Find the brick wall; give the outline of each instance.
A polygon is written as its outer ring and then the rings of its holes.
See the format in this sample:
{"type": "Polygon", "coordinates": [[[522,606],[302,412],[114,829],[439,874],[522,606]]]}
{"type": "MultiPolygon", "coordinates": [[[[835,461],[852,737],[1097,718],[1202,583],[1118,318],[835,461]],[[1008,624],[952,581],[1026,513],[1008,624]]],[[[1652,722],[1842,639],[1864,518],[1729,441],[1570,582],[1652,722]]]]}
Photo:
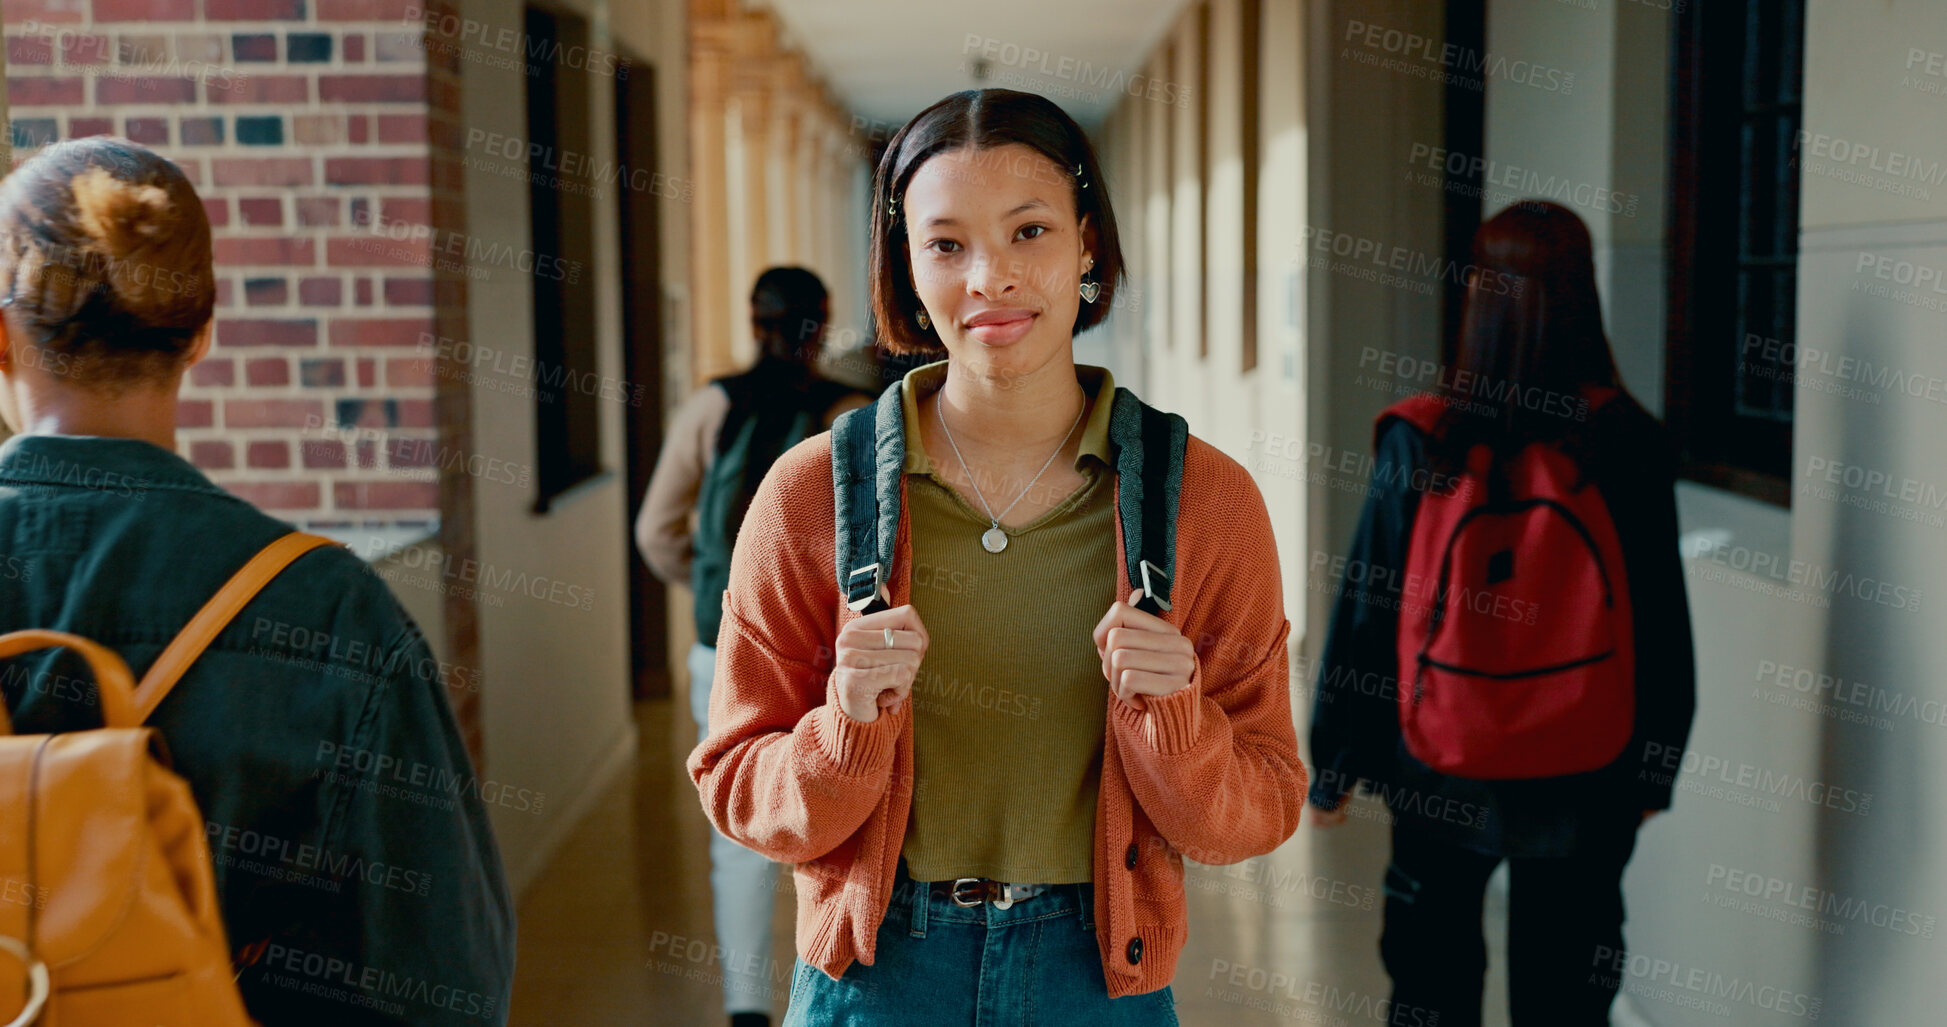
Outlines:
{"type": "Polygon", "coordinates": [[[429,129],[429,82],[457,91],[450,72],[429,80],[418,2],[406,0],[4,0],[7,70],[16,161],[53,139],[118,134],[156,149],[181,165],[204,198],[213,227],[219,284],[216,344],[185,385],[179,436],[183,452],[222,486],[282,517],[317,528],[431,525],[440,508],[434,353],[419,340],[441,320],[429,247],[434,195],[429,129]]]}

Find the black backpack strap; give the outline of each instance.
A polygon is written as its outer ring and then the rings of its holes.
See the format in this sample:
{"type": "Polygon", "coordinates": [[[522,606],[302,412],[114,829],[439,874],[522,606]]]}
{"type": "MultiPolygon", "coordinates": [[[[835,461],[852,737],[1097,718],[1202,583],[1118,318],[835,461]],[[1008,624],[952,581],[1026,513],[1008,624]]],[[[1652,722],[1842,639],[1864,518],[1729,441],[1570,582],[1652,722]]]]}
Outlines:
{"type": "Polygon", "coordinates": [[[835,420],[832,430],[832,459],[835,506],[835,554],[837,583],[849,607],[864,614],[889,607],[891,566],[900,513],[900,483],[905,456],[901,382],[895,381],[869,406],[851,409],[835,420]]]}
{"type": "Polygon", "coordinates": [[[1128,579],[1133,587],[1142,587],[1145,596],[1137,608],[1156,614],[1170,610],[1176,551],[1175,533],[1188,432],[1186,421],[1178,415],[1164,413],[1144,403],[1126,388],[1117,387],[1113,400],[1109,432],[1118,477],[1119,515],[1122,526],[1128,579]]]}

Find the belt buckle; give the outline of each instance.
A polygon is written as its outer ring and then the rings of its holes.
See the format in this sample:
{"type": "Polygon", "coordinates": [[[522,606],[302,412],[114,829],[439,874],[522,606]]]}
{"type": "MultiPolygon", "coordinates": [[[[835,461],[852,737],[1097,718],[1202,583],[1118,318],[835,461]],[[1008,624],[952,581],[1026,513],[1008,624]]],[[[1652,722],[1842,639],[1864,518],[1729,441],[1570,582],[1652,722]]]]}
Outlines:
{"type": "Polygon", "coordinates": [[[979,906],[985,900],[984,887],[985,879],[977,878],[961,878],[954,881],[950,894],[951,899],[955,904],[965,908],[971,908],[979,906]],[[963,887],[973,885],[975,898],[969,901],[962,898],[963,887]]]}

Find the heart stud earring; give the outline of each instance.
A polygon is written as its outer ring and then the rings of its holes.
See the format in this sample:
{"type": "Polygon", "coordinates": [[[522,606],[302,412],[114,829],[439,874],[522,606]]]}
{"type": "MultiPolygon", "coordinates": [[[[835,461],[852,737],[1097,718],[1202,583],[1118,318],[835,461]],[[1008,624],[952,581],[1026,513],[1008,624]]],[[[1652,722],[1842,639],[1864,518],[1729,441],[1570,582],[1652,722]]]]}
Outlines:
{"type": "Polygon", "coordinates": [[[916,313],[916,320],[919,326],[923,330],[930,330],[931,325],[929,317],[923,309],[916,313]]]}

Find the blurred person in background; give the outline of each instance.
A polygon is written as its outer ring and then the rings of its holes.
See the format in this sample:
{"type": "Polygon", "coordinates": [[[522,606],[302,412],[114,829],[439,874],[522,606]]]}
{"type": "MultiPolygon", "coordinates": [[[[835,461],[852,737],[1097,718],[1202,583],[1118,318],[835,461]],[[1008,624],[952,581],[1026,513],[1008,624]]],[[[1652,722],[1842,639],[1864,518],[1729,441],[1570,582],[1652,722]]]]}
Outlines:
{"type": "Polygon", "coordinates": [[[1624,963],[1622,876],[1641,824],[1668,805],[1696,705],[1692,637],[1677,541],[1674,446],[1665,430],[1621,385],[1602,323],[1589,234],[1576,214],[1556,204],[1527,200],[1501,212],[1477,230],[1458,354],[1439,391],[1394,404],[1376,423],[1375,463],[1323,654],[1310,733],[1316,775],[1309,795],[1320,827],[1341,823],[1354,785],[1364,781],[1386,799],[1392,818],[1392,857],[1386,875],[1382,959],[1393,981],[1394,1022],[1479,1025],[1486,959],[1482,922],[1485,885],[1500,861],[1511,862],[1508,989],[1516,1027],[1606,1025],[1624,963]]]}
{"type": "MultiPolygon", "coordinates": [[[[249,1015],[266,1025],[504,1024],[512,982],[516,926],[494,837],[433,651],[383,580],[348,550],[329,545],[305,554],[259,592],[195,661],[150,716],[206,821],[219,904],[249,1015]],[[380,792],[376,758],[449,782],[415,800],[380,792]]],[[[0,556],[22,569],[0,588],[0,632],[42,627],[84,636],[119,653],[139,679],[200,608],[262,547],[293,529],[224,491],[176,453],[177,398],[184,375],[211,347],[215,290],[210,228],[201,199],[175,164],[129,141],[97,137],[51,144],[0,181],[0,420],[19,433],[0,445],[0,556]]],[[[16,656],[0,677],[16,734],[54,733],[102,726],[90,675],[71,650],[16,656]]]]}
{"type": "MultiPolygon", "coordinates": [[[[816,370],[829,317],[829,294],[817,275],[801,267],[772,267],[760,275],[751,293],[751,328],[760,350],[755,364],[739,374],[718,378],[690,396],[673,417],[636,522],[635,537],[642,557],[660,580],[692,589],[697,637],[688,656],[690,706],[700,739],[707,733],[711,685],[715,670],[717,637],[733,544],[757,486],[781,453],[806,437],[826,429],[839,414],[868,401],[857,389],[821,377],[816,370]]],[[[710,848],[715,927],[725,953],[723,983],[725,1009],[734,1027],[762,1027],[769,1024],[769,984],[775,863],[713,831],[710,848]]]]}

